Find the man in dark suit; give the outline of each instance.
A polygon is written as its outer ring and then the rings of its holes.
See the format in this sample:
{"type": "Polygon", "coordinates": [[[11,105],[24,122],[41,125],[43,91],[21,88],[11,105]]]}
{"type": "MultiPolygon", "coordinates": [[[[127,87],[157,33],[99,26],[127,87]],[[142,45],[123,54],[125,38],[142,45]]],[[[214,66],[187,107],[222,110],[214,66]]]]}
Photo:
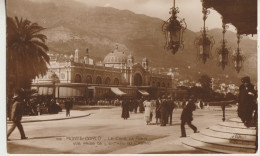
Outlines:
{"type": "Polygon", "coordinates": [[[255,90],[253,85],[251,84],[250,79],[247,75],[246,77],[243,77],[241,81],[242,81],[243,84],[239,87],[239,91],[238,102],[239,103],[238,110],[238,115],[241,119],[245,126],[250,127],[251,122],[252,118],[252,116],[254,109],[254,105],[256,104],[255,99],[257,98],[257,94],[255,90]]]}
{"type": "Polygon", "coordinates": [[[25,136],[24,130],[22,125],[21,122],[23,112],[24,102],[24,93],[22,89],[16,89],[14,95],[13,99],[14,102],[12,106],[11,113],[11,119],[13,123],[12,124],[11,128],[8,130],[7,135],[7,140],[8,138],[14,130],[17,127],[20,133],[21,137],[21,139],[25,139],[29,138],[25,136]]]}
{"type": "Polygon", "coordinates": [[[174,101],[170,95],[168,98],[168,111],[169,111],[167,119],[168,119],[170,126],[172,123],[172,118],[173,112],[175,105],[174,106],[174,101]]]}
{"type": "Polygon", "coordinates": [[[192,95],[191,98],[190,98],[188,103],[183,109],[181,116],[181,137],[186,137],[185,124],[186,122],[190,128],[195,132],[193,133],[198,133],[197,129],[198,128],[194,126],[191,122],[193,119],[193,115],[192,113],[196,108],[193,97],[192,95]]]}
{"type": "Polygon", "coordinates": [[[161,102],[159,108],[161,116],[161,126],[166,126],[166,125],[168,114],[168,112],[167,114],[168,110],[167,107],[168,109],[167,99],[166,101],[166,96],[164,95],[161,100],[161,102]]]}

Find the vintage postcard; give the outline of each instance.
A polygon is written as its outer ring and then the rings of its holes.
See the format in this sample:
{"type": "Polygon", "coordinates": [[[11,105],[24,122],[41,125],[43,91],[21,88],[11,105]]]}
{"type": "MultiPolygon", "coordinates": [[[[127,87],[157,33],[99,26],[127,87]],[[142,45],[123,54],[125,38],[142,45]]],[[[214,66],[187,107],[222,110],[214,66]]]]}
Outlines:
{"type": "Polygon", "coordinates": [[[112,0],[5,0],[6,13],[4,17],[6,30],[5,58],[6,62],[6,96],[5,139],[6,154],[257,154],[258,148],[258,115],[257,86],[258,82],[257,71],[257,0],[239,1],[235,0],[112,0]]]}

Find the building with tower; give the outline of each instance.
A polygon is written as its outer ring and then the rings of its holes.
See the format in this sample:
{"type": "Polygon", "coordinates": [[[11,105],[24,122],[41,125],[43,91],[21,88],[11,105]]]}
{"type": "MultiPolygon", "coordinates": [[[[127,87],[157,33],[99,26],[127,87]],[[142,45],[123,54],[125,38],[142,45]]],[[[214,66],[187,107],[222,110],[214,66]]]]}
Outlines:
{"type": "Polygon", "coordinates": [[[67,58],[59,60],[52,57],[49,65],[47,74],[45,76],[36,78],[33,82],[33,87],[38,89],[39,95],[44,95],[48,94],[51,95],[55,93],[55,97],[60,98],[69,97],[99,98],[113,94],[120,95],[119,90],[125,94],[125,95],[134,97],[141,96],[140,94],[150,95],[156,97],[165,93],[171,93],[173,90],[173,80],[171,75],[156,74],[149,71],[149,60],[145,57],[141,63],[135,62],[133,54],[128,55],[124,52],[120,51],[117,44],[116,48],[105,56],[103,62],[95,63],[90,57],[89,51],[87,48],[83,58],[78,57],[80,52],[77,48],[74,55],[67,58]],[[53,90],[53,83],[52,74],[56,74],[59,80],[60,81],[55,82],[55,90],[53,90]],[[116,89],[118,92],[115,91],[115,87],[116,89]]]}

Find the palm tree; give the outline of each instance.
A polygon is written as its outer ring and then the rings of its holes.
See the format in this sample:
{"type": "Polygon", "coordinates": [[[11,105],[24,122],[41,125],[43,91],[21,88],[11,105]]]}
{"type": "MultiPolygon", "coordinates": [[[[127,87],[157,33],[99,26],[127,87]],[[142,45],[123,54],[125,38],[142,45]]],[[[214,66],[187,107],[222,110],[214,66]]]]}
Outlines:
{"type": "Polygon", "coordinates": [[[7,50],[6,54],[7,66],[7,94],[12,93],[14,88],[26,88],[30,87],[31,80],[40,75],[45,75],[48,69],[46,65],[49,64],[50,57],[45,53],[49,50],[45,42],[47,38],[46,36],[40,33],[40,32],[46,28],[40,27],[37,23],[33,23],[27,19],[23,20],[21,17],[20,20],[16,17],[15,18],[7,17],[7,50]]]}

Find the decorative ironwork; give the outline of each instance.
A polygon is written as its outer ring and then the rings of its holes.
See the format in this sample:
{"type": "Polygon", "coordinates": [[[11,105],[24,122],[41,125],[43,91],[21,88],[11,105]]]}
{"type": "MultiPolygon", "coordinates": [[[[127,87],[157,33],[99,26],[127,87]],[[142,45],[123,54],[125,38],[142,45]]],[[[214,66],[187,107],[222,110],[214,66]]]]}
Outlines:
{"type": "Polygon", "coordinates": [[[208,16],[210,13],[210,11],[203,7],[202,11],[203,15],[203,19],[204,23],[203,27],[201,31],[201,35],[196,38],[194,42],[194,43],[197,48],[197,55],[199,59],[203,59],[202,60],[205,65],[207,59],[210,57],[210,54],[212,50],[213,44],[214,46],[215,42],[212,36],[208,35],[207,32],[208,31],[205,25],[205,22],[207,18],[207,14],[208,16]]]}
{"type": "Polygon", "coordinates": [[[183,34],[187,26],[184,18],[182,19],[178,18],[177,15],[179,12],[179,8],[177,7],[175,7],[175,0],[173,0],[173,6],[170,11],[171,16],[167,21],[166,20],[162,26],[162,31],[163,31],[165,35],[166,43],[164,48],[168,50],[172,50],[172,53],[175,54],[180,48],[182,49],[184,48],[183,39],[183,34]]]}
{"type": "Polygon", "coordinates": [[[238,73],[239,73],[243,65],[243,63],[246,58],[245,56],[241,54],[242,51],[239,46],[240,42],[240,41],[242,38],[243,37],[239,34],[237,34],[237,42],[238,46],[233,55],[232,56],[232,60],[234,64],[234,67],[237,72],[238,73]]]}
{"type": "Polygon", "coordinates": [[[230,47],[227,47],[227,41],[225,40],[225,36],[226,30],[230,27],[223,22],[222,26],[223,30],[223,40],[220,42],[222,43],[221,47],[217,48],[216,53],[217,51],[218,59],[218,65],[220,65],[224,71],[226,65],[228,65],[229,57],[231,49],[230,47]]]}

